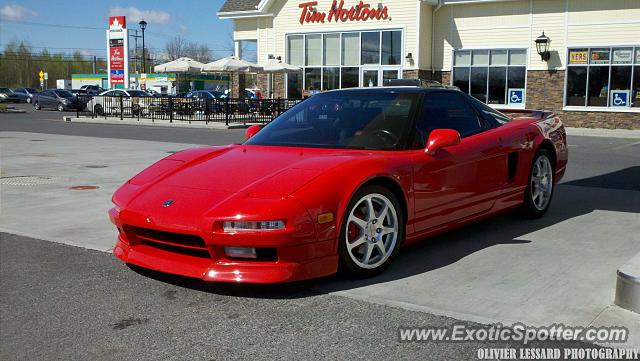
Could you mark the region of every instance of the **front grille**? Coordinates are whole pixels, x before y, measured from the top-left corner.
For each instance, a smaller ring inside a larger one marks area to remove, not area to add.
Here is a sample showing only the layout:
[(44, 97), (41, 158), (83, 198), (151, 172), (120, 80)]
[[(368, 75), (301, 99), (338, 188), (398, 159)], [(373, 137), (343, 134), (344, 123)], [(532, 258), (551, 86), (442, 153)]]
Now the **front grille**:
[(192, 256), (203, 258), (212, 258), (204, 241), (201, 237), (194, 235), (168, 232), (150, 229), (132, 226), (124, 225), (123, 228), (125, 234), (132, 246), (140, 244), (171, 252)]

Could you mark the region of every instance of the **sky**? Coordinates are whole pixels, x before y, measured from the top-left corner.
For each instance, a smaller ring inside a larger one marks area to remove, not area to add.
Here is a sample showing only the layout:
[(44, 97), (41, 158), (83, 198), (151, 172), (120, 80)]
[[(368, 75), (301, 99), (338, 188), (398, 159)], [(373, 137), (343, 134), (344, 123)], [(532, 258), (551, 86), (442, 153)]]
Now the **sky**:
[[(157, 51), (163, 51), (166, 42), (178, 34), (187, 40), (207, 45), (217, 57), (232, 55), (232, 20), (219, 20), (216, 14), (224, 0), (131, 0), (127, 1), (85, 0), (30, 0), (10, 1), (0, 0), (0, 49), (13, 40), (28, 42), (36, 51), (46, 47), (52, 52), (64, 52), (73, 53), (77, 48), (82, 54), (106, 57), (106, 31), (109, 15), (126, 15), (128, 29), (140, 28), (137, 24), (143, 17), (148, 24), (145, 34), (146, 46)], [(129, 46), (133, 46), (132, 38)]]

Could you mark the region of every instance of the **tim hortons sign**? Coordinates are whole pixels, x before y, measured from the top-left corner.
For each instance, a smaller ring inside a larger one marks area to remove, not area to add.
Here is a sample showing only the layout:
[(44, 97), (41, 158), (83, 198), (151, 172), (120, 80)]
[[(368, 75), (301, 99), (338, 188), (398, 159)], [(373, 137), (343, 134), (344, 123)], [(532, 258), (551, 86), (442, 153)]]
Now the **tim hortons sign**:
[(339, 1), (334, 0), (329, 12), (317, 11), (318, 1), (311, 1), (298, 4), (301, 9), (300, 24), (310, 23), (341, 22), (357, 21), (380, 20), (385, 20), (389, 19), (388, 11), (388, 7), (380, 5), (374, 8), (370, 4), (360, 1), (357, 5), (349, 7), (345, 7), (344, 0)]

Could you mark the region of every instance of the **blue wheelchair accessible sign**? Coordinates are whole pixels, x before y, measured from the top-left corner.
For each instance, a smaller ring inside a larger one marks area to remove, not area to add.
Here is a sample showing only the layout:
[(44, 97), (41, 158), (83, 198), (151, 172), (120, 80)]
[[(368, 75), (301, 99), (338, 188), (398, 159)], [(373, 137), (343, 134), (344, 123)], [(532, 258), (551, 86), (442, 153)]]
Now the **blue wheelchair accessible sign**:
[(525, 103), (525, 89), (521, 88), (510, 88), (508, 91), (508, 104), (511, 105), (524, 105)]
[(612, 90), (610, 94), (610, 106), (613, 107), (629, 107), (630, 105), (630, 98), (629, 100), (630, 95), (630, 91), (628, 90)]

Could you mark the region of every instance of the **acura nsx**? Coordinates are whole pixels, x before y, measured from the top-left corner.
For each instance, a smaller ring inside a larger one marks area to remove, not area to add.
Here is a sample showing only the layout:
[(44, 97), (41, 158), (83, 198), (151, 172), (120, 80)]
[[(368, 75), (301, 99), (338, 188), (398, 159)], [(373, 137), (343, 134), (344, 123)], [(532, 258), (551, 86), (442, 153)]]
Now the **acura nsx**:
[(380, 87), (331, 91), (316, 95), (291, 108), (264, 127), (254, 126), (247, 130), (247, 139), (241, 144), (202, 147), (172, 154), (134, 176), (115, 192), (110, 217), (120, 233), (113, 254), (126, 263), (163, 272), (218, 282), (274, 283), (295, 281), (334, 274), (340, 270), (358, 276), (370, 276), (385, 270), (403, 246), (491, 215), (514, 209), (529, 217), (542, 217), (549, 208), (556, 185), (565, 173), (568, 157), (565, 129), (560, 119), (549, 112), (534, 111), (508, 116), (457, 90), (441, 87)]

